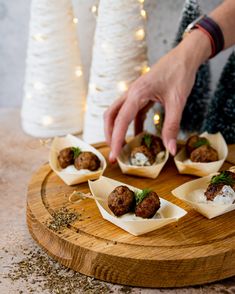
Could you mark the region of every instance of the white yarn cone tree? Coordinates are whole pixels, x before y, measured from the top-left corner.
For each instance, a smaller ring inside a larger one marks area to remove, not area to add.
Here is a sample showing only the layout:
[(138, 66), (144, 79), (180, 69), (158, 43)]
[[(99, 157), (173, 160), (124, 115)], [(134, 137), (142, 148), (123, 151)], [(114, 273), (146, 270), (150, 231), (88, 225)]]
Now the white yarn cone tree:
[(137, 77), (148, 69), (147, 64), (145, 34), (145, 21), (146, 13), (143, 7), (144, 0), (100, 0), (97, 22), (94, 40), (93, 57), (90, 74), (90, 79), (84, 130), (84, 140), (91, 143), (104, 140), (103, 113), (112, 102), (119, 97), (126, 91), (128, 87)]
[(27, 133), (37, 137), (48, 137), (70, 133), (77, 133), (82, 131), (83, 125), (84, 101), (86, 93), (83, 77), (80, 55), (76, 33), (76, 26), (77, 20), (73, 14), (72, 5), (70, 0), (33, 0), (31, 6), (31, 16), (29, 38), (26, 67), (26, 73), (24, 91), (24, 97), (22, 109), (22, 124), (23, 128)]

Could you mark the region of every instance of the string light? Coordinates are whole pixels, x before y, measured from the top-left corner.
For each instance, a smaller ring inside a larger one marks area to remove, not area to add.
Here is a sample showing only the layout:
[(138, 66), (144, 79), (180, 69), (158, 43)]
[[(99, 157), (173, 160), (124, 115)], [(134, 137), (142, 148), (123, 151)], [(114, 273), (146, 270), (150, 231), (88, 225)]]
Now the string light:
[(146, 19), (147, 18), (147, 14), (145, 10), (143, 9), (141, 9), (140, 13), (143, 18)]
[(127, 91), (128, 87), (126, 82), (124, 81), (120, 81), (118, 84), (118, 90), (122, 92), (123, 92)]
[(148, 66), (144, 66), (142, 69), (142, 74), (144, 74), (150, 71), (150, 67)]
[(73, 18), (73, 23), (76, 24), (78, 23), (78, 19), (77, 18)]
[(144, 2), (144, 0), (138, 0), (139, 2), (139, 3), (143, 4)]
[(97, 16), (97, 6), (96, 5), (92, 5), (91, 10), (92, 13), (96, 16)]
[(36, 90), (41, 90), (45, 87), (44, 86), (41, 82), (34, 82), (34, 84), (33, 85)]
[(78, 77), (81, 77), (83, 73), (82, 70), (81, 66), (77, 66), (75, 71), (75, 75)]
[(140, 41), (144, 39), (145, 35), (145, 32), (143, 28), (138, 29), (135, 33), (135, 36), (136, 40)]
[(44, 36), (41, 34), (37, 34), (33, 35), (33, 37), (36, 41), (41, 42), (45, 40), (46, 38), (46, 36)]
[(52, 124), (53, 122), (53, 121), (52, 117), (48, 116), (43, 116), (42, 121), (42, 125), (44, 126), (48, 126)]
[(154, 124), (157, 125), (160, 123), (160, 117), (159, 113), (155, 113), (153, 119)]

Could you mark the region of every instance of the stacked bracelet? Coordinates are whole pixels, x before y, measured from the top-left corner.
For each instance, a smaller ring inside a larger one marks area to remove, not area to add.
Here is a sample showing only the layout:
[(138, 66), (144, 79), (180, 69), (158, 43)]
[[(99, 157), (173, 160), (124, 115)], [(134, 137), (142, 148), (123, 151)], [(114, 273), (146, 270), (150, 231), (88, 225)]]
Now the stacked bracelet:
[(216, 55), (221, 51), (223, 50), (224, 46), (224, 37), (221, 29), (217, 23), (212, 19), (206, 15), (202, 15), (204, 16), (201, 16), (188, 26), (186, 30), (184, 31), (187, 33), (196, 28), (200, 30), (206, 34), (210, 40), (212, 52), (210, 58), (214, 57)]

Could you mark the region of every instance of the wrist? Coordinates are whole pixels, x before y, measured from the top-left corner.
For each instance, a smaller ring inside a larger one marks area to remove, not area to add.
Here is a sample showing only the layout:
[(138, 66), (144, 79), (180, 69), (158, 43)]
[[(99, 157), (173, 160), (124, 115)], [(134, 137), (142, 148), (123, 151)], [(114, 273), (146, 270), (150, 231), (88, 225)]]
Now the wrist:
[(207, 60), (208, 60), (211, 54), (211, 46), (209, 38), (202, 32), (197, 29), (192, 31), (189, 35), (184, 38), (176, 48), (179, 50), (179, 54), (182, 54), (187, 64), (192, 70), (197, 71), (197, 70), (200, 66), (202, 64)]

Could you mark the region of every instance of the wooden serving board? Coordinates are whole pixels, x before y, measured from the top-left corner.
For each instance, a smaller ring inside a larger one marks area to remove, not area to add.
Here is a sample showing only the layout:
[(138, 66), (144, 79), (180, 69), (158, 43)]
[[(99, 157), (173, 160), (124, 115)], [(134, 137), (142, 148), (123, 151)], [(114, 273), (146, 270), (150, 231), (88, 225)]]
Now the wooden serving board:
[[(147, 234), (137, 237), (131, 235), (102, 218), (93, 200), (87, 199), (77, 204), (70, 204), (67, 196), (75, 190), (85, 192), (89, 191), (87, 183), (82, 184), (72, 187), (66, 186), (51, 170), (48, 163), (41, 167), (33, 176), (29, 185), (27, 203), (27, 220), (30, 233), (40, 246), (44, 248), (50, 255), (64, 265), (82, 273), (99, 279), (114, 283), (147, 287), (178, 287), (191, 285), (202, 284), (226, 278), (235, 275), (235, 211), (230, 212), (211, 220), (205, 218), (178, 199), (171, 195), (170, 191), (185, 182), (195, 177), (178, 174), (172, 158), (170, 158), (159, 177), (155, 180), (123, 175), (117, 165), (109, 166), (103, 175), (140, 188), (148, 187), (155, 190), (160, 196), (174, 203), (187, 210), (188, 214), (179, 221), (166, 226)], [(81, 215), (81, 219), (66, 227), (60, 234), (48, 229), (45, 223), (51, 216), (52, 212), (64, 206), (78, 211)], [(107, 157), (109, 151), (107, 146), (103, 145), (95, 146)], [(230, 167), (231, 163), (225, 162), (223, 169)]]

